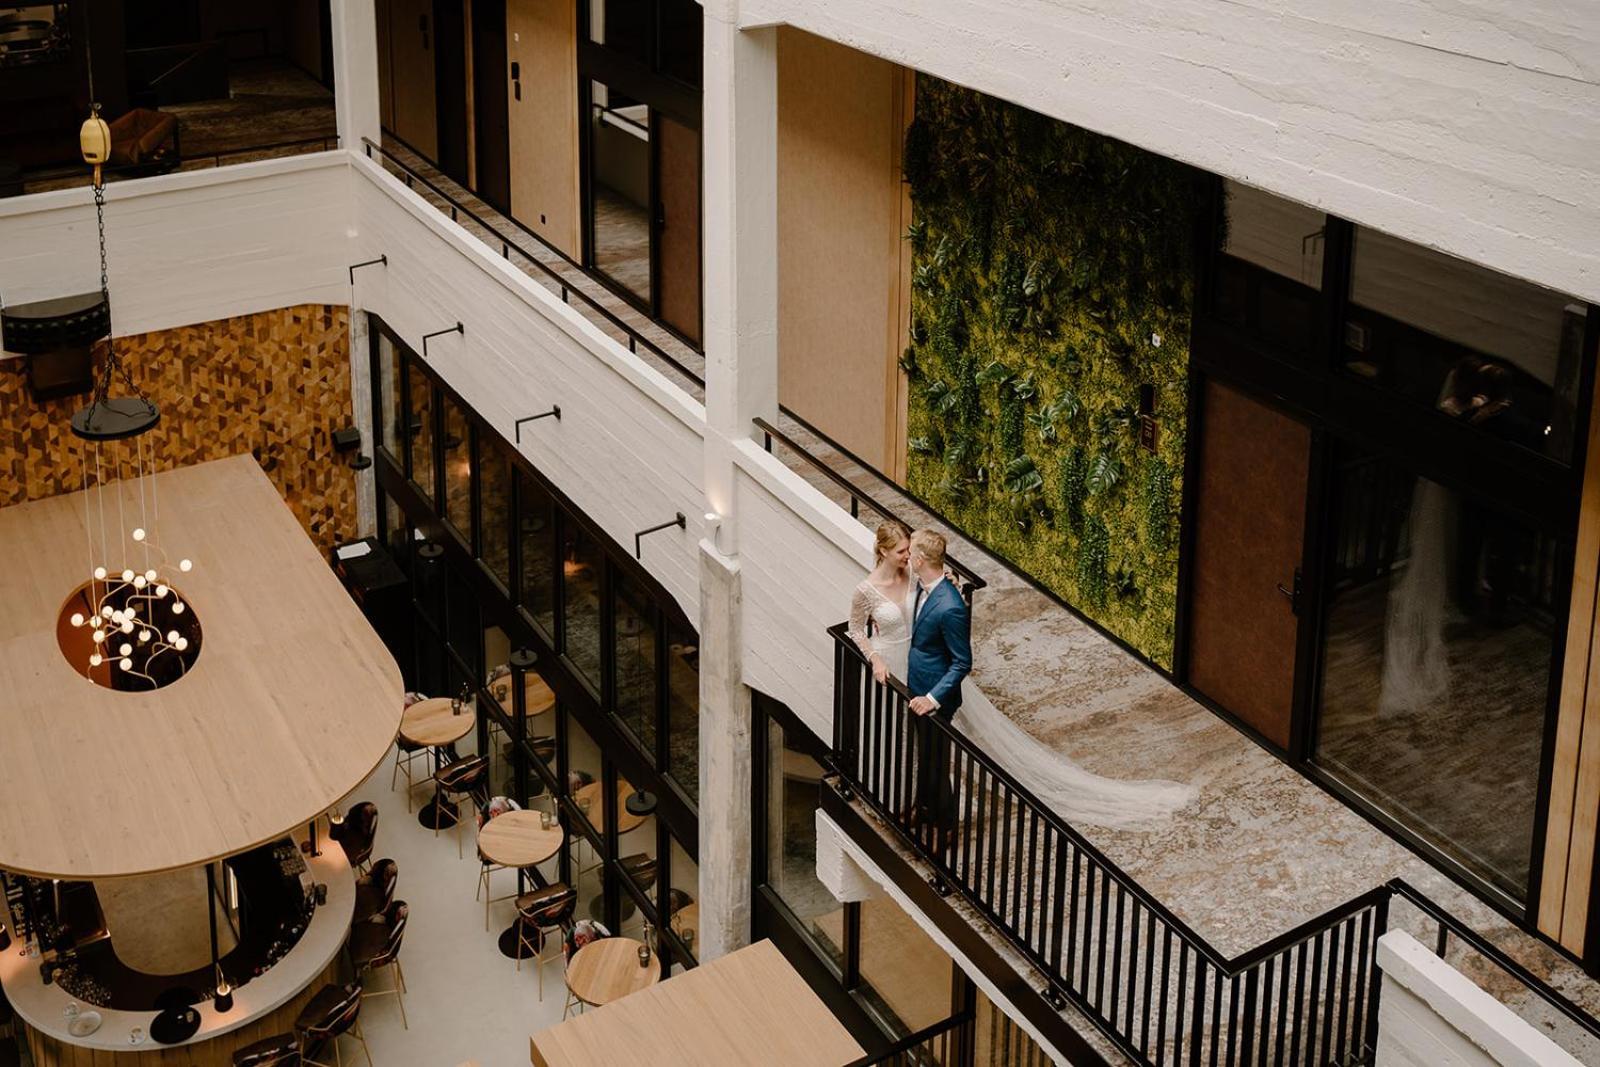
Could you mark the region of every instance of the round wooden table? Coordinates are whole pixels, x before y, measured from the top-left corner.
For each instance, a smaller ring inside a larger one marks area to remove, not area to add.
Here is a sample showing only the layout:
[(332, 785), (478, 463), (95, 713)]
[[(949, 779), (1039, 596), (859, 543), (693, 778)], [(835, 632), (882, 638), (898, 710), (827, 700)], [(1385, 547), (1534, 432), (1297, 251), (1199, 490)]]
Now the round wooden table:
[[(565, 841), (565, 830), (555, 821), (548, 830), (541, 826), (541, 812), (526, 810), (512, 810), (491, 819), (479, 832), (478, 849), (486, 861), (517, 871), (517, 895), (521, 894), (525, 869), (546, 861), (556, 854)], [(513, 959), (520, 958), (521, 947), (519, 936), (520, 916), (500, 935), (498, 943), (502, 954)], [(485, 891), (486, 929), (490, 903), (509, 898), (505, 895), (495, 898)]]
[[(525, 713), (530, 717), (545, 713), (555, 706), (556, 700), (554, 693), (546, 683), (536, 674), (530, 672), (525, 675)], [(490, 687), (500, 707), (509, 718), (514, 714), (514, 695), (510, 688), (510, 675), (494, 680)]]
[(649, 963), (641, 968), (637, 954), (643, 942), (623, 937), (608, 937), (589, 943), (575, 953), (568, 964), (566, 978), (569, 989), (585, 1004), (599, 1006), (613, 1002), (657, 983), (661, 977), (660, 959), (651, 952)]
[[(465, 708), (458, 714), (453, 712), (451, 697), (424, 699), (404, 710), (399, 730), (400, 735), (411, 744), (429, 748), (433, 753), (435, 775), (440, 767), (438, 750), (459, 740), (475, 727), (476, 716)], [(444, 799), (437, 787), (435, 797), (418, 812), (419, 822), (428, 829), (443, 829), (454, 825), (457, 818), (456, 804)]]
[[(605, 799), (603, 795), (603, 782), (594, 782), (583, 786), (574, 792), (573, 796), (581, 811), (587, 806), (585, 817), (595, 829), (603, 831), (606, 814)], [(633, 814), (626, 809), (625, 802), (627, 797), (633, 793), (633, 787), (628, 782), (619, 779), (617, 797), (622, 802), (619, 806), (617, 831), (619, 835), (635, 829), (642, 825), (646, 817)]]

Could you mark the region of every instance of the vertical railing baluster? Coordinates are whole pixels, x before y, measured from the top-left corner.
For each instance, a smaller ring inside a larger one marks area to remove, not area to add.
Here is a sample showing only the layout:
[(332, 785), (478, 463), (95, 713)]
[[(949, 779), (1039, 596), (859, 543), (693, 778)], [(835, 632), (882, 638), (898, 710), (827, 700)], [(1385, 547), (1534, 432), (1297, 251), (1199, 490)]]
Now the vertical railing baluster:
[(1134, 1035), (1134, 1010), (1138, 989), (1140, 926), (1143, 907), (1140, 899), (1136, 898), (1132, 901), (1131, 919), (1129, 926), (1130, 941), (1128, 979), (1128, 992), (1125, 1009), (1125, 1017), (1122, 1030), (1131, 1043)]
[(1321, 1047), (1320, 1062), (1327, 1063), (1330, 1059), (1335, 1018), (1334, 1005), (1336, 994), (1334, 974), (1339, 956), (1340, 927), (1336, 925), (1317, 935), (1318, 941), (1327, 940), (1328, 948), (1326, 967), (1327, 972), (1324, 994), (1324, 1003), (1320, 1010)]
[(1293, 1022), (1291, 1063), (1297, 1065), (1304, 1062), (1301, 1053), (1304, 1046), (1304, 1003), (1306, 968), (1307, 942), (1302, 942), (1295, 947), (1296, 967), (1293, 1008)]
[(1109, 1003), (1102, 1015), (1111, 1022), (1114, 1028), (1119, 1004), (1124, 927), (1125, 892), (1119, 882), (1116, 886), (1116, 904), (1113, 928), (1112, 960)]
[(1352, 1040), (1356, 1045), (1355, 1052), (1358, 1058), (1364, 1060), (1368, 1050), (1365, 1044), (1366, 1035), (1363, 1024), (1368, 1010), (1367, 993), (1368, 959), (1370, 944), (1372, 910), (1362, 911), (1356, 976), (1355, 1007), (1352, 1029)]
[(1270, 1063), (1269, 1056), (1272, 1031), (1272, 998), (1277, 956), (1267, 957), (1262, 966), (1262, 978), (1260, 991), (1259, 1038), (1257, 1047), (1253, 1053), (1253, 1062), (1265, 1067)]
[(1272, 1063), (1274, 1067), (1283, 1067), (1286, 1048), (1287, 1026), (1289, 1006), (1288, 1001), (1288, 991), (1290, 983), (1289, 964), (1289, 950), (1280, 953), (1281, 965), (1279, 977), (1277, 1016), (1275, 1032), (1275, 1049)]
[[(1187, 940), (1179, 938), (1179, 945), (1174, 1034), (1174, 1063), (1182, 1064), (1184, 1060), (1183, 1052), (1186, 1029), (1185, 1020), (1189, 997), (1188, 988), (1188, 965), (1189, 949)], [(1196, 971), (1196, 985), (1202, 987), (1199, 994), (1203, 999), (1203, 975), (1198, 965)], [(1201, 1008), (1197, 1002), (1194, 1012), (1196, 1020), (1200, 1018)], [(1199, 1043), (1194, 1043), (1192, 1047), (1198, 1051)]]
[(1077, 969), (1078, 955), (1081, 950), (1077, 929), (1079, 906), (1079, 879), (1082, 854), (1081, 849), (1074, 845), (1071, 857), (1072, 861), (1070, 887), (1070, 910), (1066, 927), (1068, 942), (1067, 960), (1063, 968), (1058, 968), (1058, 972), (1065, 976), (1067, 985), (1078, 988), (1072, 977)]
[[(1050, 957), (1052, 974), (1059, 978), (1066, 973), (1063, 966), (1063, 949), (1067, 933), (1065, 919), (1066, 880), (1067, 868), (1067, 851), (1077, 852), (1075, 846), (1062, 835), (1052, 831), (1055, 843), (1052, 872), (1051, 911), (1051, 927), (1055, 934)], [(1062, 985), (1071, 985), (1068, 981)]]
[(1101, 866), (1101, 883), (1099, 920), (1096, 944), (1097, 948), (1095, 991), (1095, 1004), (1098, 1010), (1103, 1000), (1105, 975), (1106, 969), (1108, 920), (1110, 911), (1110, 883), (1109, 870)]
[(1307, 1052), (1314, 1062), (1317, 1054), (1317, 1041), (1321, 1024), (1321, 1004), (1322, 966), (1324, 945), (1322, 934), (1311, 937), (1312, 954), (1311, 981), (1307, 1005), (1307, 1026), (1308, 1030), (1307, 1045)]
[(1355, 938), (1354, 934), (1355, 916), (1340, 924), (1344, 931), (1343, 942), (1343, 954), (1340, 967), (1340, 982), (1338, 1012), (1337, 1039), (1335, 1054), (1339, 1062), (1344, 1062), (1349, 1045), (1349, 1036), (1348, 1031), (1350, 1016), (1351, 971)]
[(1171, 927), (1163, 922), (1163, 938), (1160, 993), (1157, 1027), (1157, 1044), (1158, 1054), (1157, 1067), (1162, 1067), (1166, 1057), (1167, 1036), (1166, 1025), (1172, 932)]
[(981, 809), (977, 806), (981, 800), (974, 792), (974, 760), (969, 758), (966, 763), (964, 802), (965, 819), (961, 828), (962, 842), (962, 869), (961, 882), (963, 886), (970, 890), (974, 883), (972, 877), (972, 858), (973, 840), (979, 831), (978, 824), (981, 820)]
[[(1149, 1058), (1149, 1032), (1151, 1015), (1152, 985), (1155, 971), (1154, 962), (1156, 923), (1155, 911), (1150, 911), (1147, 916), (1146, 957), (1145, 964), (1145, 979), (1141, 1028), (1140, 1050)], [(1162, 1038), (1158, 1031), (1158, 1042)]]
[(1007, 905), (1011, 867), (1012, 845), (1012, 791), (1007, 787), (1002, 790), (1002, 815), (1000, 839), (999, 885), (998, 894), (990, 899), (995, 911), (1001, 918), (1002, 925), (1009, 929), (1016, 929)]
[(1090, 991), (1090, 969), (1096, 949), (1096, 945), (1093, 939), (1094, 923), (1095, 884), (1098, 865), (1092, 860), (1085, 864), (1082, 935), (1079, 941), (1083, 948), (1080, 962), (1082, 969), (1078, 985), (1081, 993), (1087, 1001)]

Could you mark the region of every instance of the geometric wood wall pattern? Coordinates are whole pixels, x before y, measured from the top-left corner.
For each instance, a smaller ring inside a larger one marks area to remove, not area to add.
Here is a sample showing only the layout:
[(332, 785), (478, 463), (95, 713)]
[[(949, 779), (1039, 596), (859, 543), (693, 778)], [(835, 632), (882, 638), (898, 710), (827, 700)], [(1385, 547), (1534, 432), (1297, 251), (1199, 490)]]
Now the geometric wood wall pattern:
[[(161, 422), (143, 438), (160, 471), (251, 451), (314, 542), (324, 551), (357, 535), (356, 474), (332, 448), (331, 433), (353, 423), (346, 307), (327, 305), (303, 305), (117, 339), (117, 346), (139, 387), (161, 408)], [(38, 403), (27, 388), (25, 359), (0, 359), (0, 507), (82, 489), (82, 442), (70, 433), (69, 417), (86, 403), (85, 395)]]

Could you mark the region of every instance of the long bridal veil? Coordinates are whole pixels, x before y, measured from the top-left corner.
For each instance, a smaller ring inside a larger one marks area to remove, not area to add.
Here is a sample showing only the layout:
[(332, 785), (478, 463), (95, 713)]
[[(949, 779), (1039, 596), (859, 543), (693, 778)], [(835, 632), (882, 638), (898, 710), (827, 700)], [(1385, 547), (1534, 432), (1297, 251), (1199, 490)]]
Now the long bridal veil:
[(1001, 712), (969, 678), (963, 685), (962, 702), (953, 724), (1070, 825), (1088, 824), (1117, 829), (1136, 827), (1168, 816), (1192, 802), (1197, 792), (1191, 785), (1165, 780), (1125, 780), (1102, 777), (1082, 768), (1065, 755), (1050, 749)]

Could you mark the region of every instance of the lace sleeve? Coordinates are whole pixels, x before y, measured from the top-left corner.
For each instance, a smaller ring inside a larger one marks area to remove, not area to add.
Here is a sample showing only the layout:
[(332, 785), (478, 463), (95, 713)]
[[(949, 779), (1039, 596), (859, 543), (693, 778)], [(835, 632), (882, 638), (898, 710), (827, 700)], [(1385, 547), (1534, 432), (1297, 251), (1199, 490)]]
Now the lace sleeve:
[(850, 608), (848, 635), (859, 647), (863, 655), (870, 659), (875, 651), (870, 639), (873, 605), (872, 592), (864, 582), (853, 591)]

